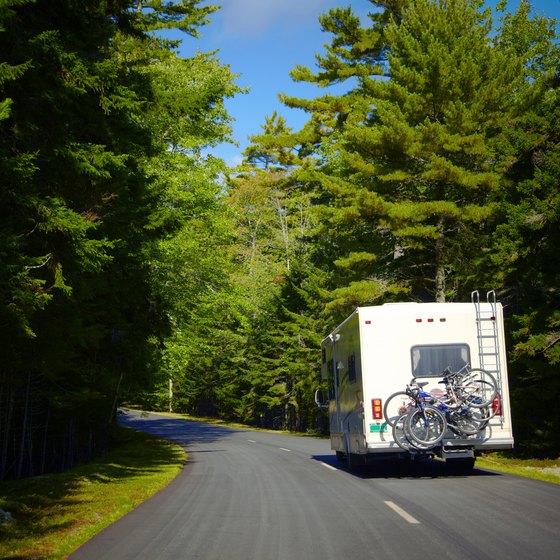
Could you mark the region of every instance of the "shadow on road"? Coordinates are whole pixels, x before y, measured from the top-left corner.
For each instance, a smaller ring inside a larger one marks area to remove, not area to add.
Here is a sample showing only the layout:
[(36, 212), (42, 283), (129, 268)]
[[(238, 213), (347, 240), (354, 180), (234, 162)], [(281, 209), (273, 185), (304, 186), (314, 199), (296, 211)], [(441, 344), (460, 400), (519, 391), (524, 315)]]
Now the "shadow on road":
[(240, 431), (233, 428), (229, 428), (177, 418), (169, 418), (149, 413), (131, 412), (130, 411), (119, 415), (119, 424), (165, 439), (172, 441), (184, 447), (191, 447), (198, 443), (212, 443), (231, 436)]
[(348, 469), (344, 461), (337, 460), (335, 455), (331, 454), (327, 455), (313, 455), (312, 459), (326, 464), (339, 470), (345, 471), (359, 478), (366, 479), (411, 478), (415, 479), (426, 478), (442, 478), (467, 477), (501, 476), (500, 473), (487, 471), (475, 468), (468, 473), (455, 471), (449, 468), (443, 461), (434, 459), (408, 460), (381, 460), (368, 464), (357, 465), (353, 466), (352, 471)]

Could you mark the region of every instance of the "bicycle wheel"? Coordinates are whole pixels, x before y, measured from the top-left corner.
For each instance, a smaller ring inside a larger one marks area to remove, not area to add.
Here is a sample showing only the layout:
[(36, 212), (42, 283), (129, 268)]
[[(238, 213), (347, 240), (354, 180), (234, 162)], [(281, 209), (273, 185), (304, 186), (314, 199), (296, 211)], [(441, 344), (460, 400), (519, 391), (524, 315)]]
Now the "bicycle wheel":
[(464, 391), (467, 390), (466, 395), (474, 392), (473, 400), (476, 407), (477, 403), (480, 408), (490, 405), (498, 393), (498, 384), (496, 379), (493, 374), (484, 369), (477, 368), (469, 370), (458, 378), (456, 382), (457, 387)]
[(383, 409), (384, 418), (389, 426), (393, 427), (403, 414), (407, 413), (413, 404), (409, 395), (404, 391), (398, 391), (389, 396), (386, 400)]
[(444, 437), (447, 427), (447, 422), (443, 413), (436, 408), (431, 406), (414, 409), (407, 415), (406, 426), (406, 433), (413, 441), (423, 445), (429, 445), (432, 447), (438, 444)]
[(406, 451), (410, 451), (413, 447), (410, 441), (406, 435), (405, 430), (407, 414), (403, 414), (393, 423), (392, 430), (393, 438), (395, 442), (400, 447)]
[(486, 426), (489, 420), (487, 410), (488, 409), (466, 407), (461, 409), (450, 412), (447, 417), (448, 427), (456, 433), (460, 435), (475, 435), (482, 431)]
[(406, 428), (406, 424), (408, 413), (405, 413), (398, 418), (394, 423), (392, 430), (394, 441), (403, 449), (409, 452), (430, 450), (429, 449), (433, 446), (421, 444), (413, 440), (407, 433)]
[(485, 408), (491, 406), (498, 393), (496, 384), (490, 380), (480, 379), (474, 379), (474, 378), (461, 383), (461, 384), (458, 388), (458, 393), (462, 401), (469, 406), (477, 408)]
[(463, 383), (469, 380), (474, 379), (481, 379), (489, 382), (493, 384), (497, 389), (497, 382), (495, 376), (490, 372), (484, 369), (480, 368), (473, 368), (466, 371), (458, 376), (458, 381)]

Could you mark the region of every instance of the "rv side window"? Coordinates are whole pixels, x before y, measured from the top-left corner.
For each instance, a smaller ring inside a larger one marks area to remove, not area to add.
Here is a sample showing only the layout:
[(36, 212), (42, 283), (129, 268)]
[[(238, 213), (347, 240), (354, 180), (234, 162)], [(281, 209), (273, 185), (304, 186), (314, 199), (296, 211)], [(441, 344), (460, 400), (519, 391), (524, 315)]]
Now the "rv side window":
[(356, 382), (356, 363), (355, 354), (354, 352), (348, 356), (348, 374), (349, 382), (353, 383)]
[(332, 359), (328, 361), (327, 365), (328, 387), (328, 396), (329, 400), (335, 400), (334, 373), (334, 368)]
[(411, 352), (413, 377), (440, 377), (445, 369), (449, 368), (453, 371), (458, 371), (468, 363), (470, 363), (470, 352), (468, 344), (448, 344), (444, 345), (425, 345), (412, 347)]

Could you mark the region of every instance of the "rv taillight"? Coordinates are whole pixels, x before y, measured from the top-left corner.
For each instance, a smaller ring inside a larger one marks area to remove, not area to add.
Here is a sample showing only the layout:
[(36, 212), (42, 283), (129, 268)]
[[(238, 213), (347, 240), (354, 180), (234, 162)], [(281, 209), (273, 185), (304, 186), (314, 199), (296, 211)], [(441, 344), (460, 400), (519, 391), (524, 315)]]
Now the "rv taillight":
[(372, 399), (372, 407), (373, 419), (376, 420), (380, 420), (383, 418), (382, 405), (382, 400), (380, 399)]
[(500, 399), (499, 395), (496, 395), (493, 400), (492, 405), (492, 409), (493, 415), (496, 415), (501, 416), (502, 414), (502, 408)]

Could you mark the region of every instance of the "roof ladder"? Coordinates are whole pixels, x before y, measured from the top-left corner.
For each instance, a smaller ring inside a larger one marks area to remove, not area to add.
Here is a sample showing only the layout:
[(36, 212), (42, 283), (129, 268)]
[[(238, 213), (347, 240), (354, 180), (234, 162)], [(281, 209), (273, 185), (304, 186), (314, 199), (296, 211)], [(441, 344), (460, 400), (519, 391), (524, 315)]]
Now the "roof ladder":
[(498, 390), (501, 395), (501, 372), (499, 335), (496, 312), (497, 312), (496, 292), (492, 290), (486, 293), (486, 305), (481, 305), (479, 292), (474, 290), (471, 294), (471, 298), (475, 307), (477, 328), (478, 350), (480, 368), (486, 370), (494, 376), (498, 385)]

